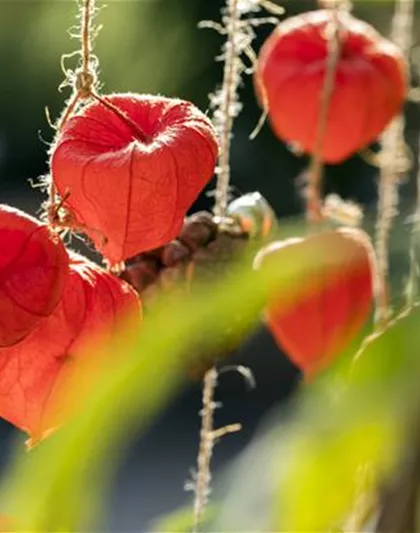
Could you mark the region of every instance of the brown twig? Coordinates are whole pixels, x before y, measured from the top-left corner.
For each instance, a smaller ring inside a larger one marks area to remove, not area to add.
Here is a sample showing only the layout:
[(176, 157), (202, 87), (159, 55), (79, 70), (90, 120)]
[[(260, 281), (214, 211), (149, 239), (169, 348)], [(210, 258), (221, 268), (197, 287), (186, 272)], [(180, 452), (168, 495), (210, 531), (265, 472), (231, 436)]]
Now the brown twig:
[[(96, 82), (96, 74), (91, 68), (92, 40), (92, 15), (95, 5), (95, 0), (84, 0), (82, 11), (82, 22), (80, 36), (80, 44), (81, 68), (73, 72), (70, 70), (65, 70), (66, 78), (64, 84), (69, 84), (73, 87), (73, 92), (66, 104), (56, 126), (57, 132), (60, 132), (70, 117), (75, 111), (81, 100), (90, 98), (94, 86)], [(62, 202), (58, 201), (56, 188), (53, 179), (50, 177), (47, 206), (47, 217), (50, 224), (54, 226), (59, 224), (59, 210), (58, 205), (62, 206)], [(64, 55), (62, 58), (62, 66), (64, 61)]]
[[(383, 327), (388, 322), (391, 312), (390, 305), (389, 270), (389, 239), (394, 219), (398, 211), (398, 193), (397, 186), (399, 175), (401, 171), (399, 154), (404, 137), (404, 118), (402, 114), (393, 120), (383, 135), (382, 142), (381, 173), (379, 185), (378, 217), (376, 227), (376, 251), (378, 263), (378, 280), (380, 284), (380, 289), (378, 293), (376, 321), (379, 327)], [(408, 57), (412, 44), (412, 25), (414, 5), (414, 0), (397, 0), (395, 13), (392, 24), (391, 38), (397, 46), (399, 46), (405, 57)]]
[(202, 424), (200, 432), (200, 442), (197, 460), (197, 470), (195, 484), (194, 519), (193, 533), (197, 532), (205, 510), (210, 492), (211, 472), (210, 464), (213, 453), (214, 443), (214, 412), (217, 405), (214, 400), (214, 394), (217, 383), (218, 372), (213, 368), (206, 372), (203, 382), (203, 395), (202, 403), (203, 405), (201, 413), (202, 419)]
[(197, 470), (194, 481), (191, 487), (195, 494), (194, 507), (194, 516), (193, 533), (197, 533), (204, 515), (211, 489), (210, 485), (211, 481), (211, 462), (216, 441), (225, 436), (240, 431), (243, 427), (238, 423), (230, 424), (217, 429), (214, 428), (214, 412), (218, 405), (215, 401), (214, 396), (218, 378), (221, 373), (231, 371), (238, 372), (252, 388), (256, 386), (253, 375), (249, 368), (241, 366), (230, 366), (223, 368), (219, 371), (214, 367), (207, 371), (204, 378), (201, 416), (202, 420), (199, 449), (197, 460)]
[(337, 65), (340, 58), (341, 49), (340, 28), (339, 12), (340, 6), (340, 1), (338, 0), (329, 7), (331, 20), (329, 26), (328, 55), (326, 65), (325, 76), (321, 94), (320, 111), (319, 119), (317, 125), (314, 150), (311, 160), (308, 174), (307, 195), (307, 217), (310, 222), (320, 222), (323, 218), (322, 212), (321, 191), (322, 179), (324, 163), (322, 157), (322, 151), (325, 135), (327, 130), (330, 105), (335, 85), (336, 71)]
[(230, 156), (231, 136), (234, 117), (232, 109), (236, 102), (236, 97), (239, 80), (236, 63), (238, 59), (237, 57), (236, 40), (237, 30), (240, 18), (240, 13), (238, 8), (239, 0), (228, 0), (227, 6), (228, 10), (227, 38), (226, 47), (223, 80), (221, 93), (223, 100), (220, 111), (223, 118), (222, 130), (220, 133), (220, 146), (219, 167), (217, 179), (215, 208), (214, 209), (215, 215), (221, 218), (225, 217), (228, 203), (229, 193), (230, 171)]

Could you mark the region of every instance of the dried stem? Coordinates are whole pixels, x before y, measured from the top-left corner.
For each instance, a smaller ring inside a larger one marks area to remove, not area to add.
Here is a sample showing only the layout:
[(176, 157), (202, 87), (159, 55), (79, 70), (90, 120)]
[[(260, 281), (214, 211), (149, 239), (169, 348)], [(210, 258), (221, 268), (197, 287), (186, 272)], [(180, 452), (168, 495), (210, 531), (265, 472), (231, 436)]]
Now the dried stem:
[[(66, 105), (56, 126), (57, 131), (60, 132), (69, 118), (73, 114), (81, 100), (89, 98), (96, 82), (96, 74), (91, 69), (92, 39), (92, 17), (95, 10), (95, 0), (84, 0), (82, 8), (82, 22), (80, 36), (80, 44), (81, 68), (75, 72), (65, 70), (66, 78), (63, 85), (69, 84), (73, 87), (73, 92)], [(55, 185), (52, 177), (49, 184), (47, 207), (47, 216), (50, 224), (54, 225), (58, 222), (59, 216), (59, 206), (63, 205), (58, 199)], [(64, 61), (65, 55), (62, 58), (62, 66)], [(69, 56), (75, 55), (71, 53)]]
[[(380, 288), (378, 292), (376, 321), (379, 326), (386, 324), (390, 316), (390, 296), (388, 275), (389, 271), (389, 238), (394, 219), (397, 213), (398, 201), (398, 192), (397, 187), (399, 175), (401, 171), (400, 164), (400, 152), (404, 136), (404, 118), (402, 114), (393, 120), (384, 133), (382, 140), (381, 177), (380, 175), (379, 190), (378, 215), (376, 227), (376, 250), (378, 265), (378, 273)], [(412, 20), (414, 8), (414, 0), (397, 0), (395, 13), (392, 23), (391, 37), (395, 44), (400, 47), (404, 55), (408, 57), (412, 44)]]
[(200, 440), (199, 451), (197, 461), (197, 471), (195, 489), (194, 514), (194, 524), (193, 533), (197, 532), (206, 507), (210, 491), (211, 473), (210, 465), (214, 446), (213, 422), (214, 418), (214, 411), (217, 405), (214, 400), (214, 394), (217, 383), (218, 372), (213, 368), (206, 372), (204, 379), (203, 396), (202, 398), (203, 406), (201, 414), (202, 418), (202, 424), (200, 434)]
[[(226, 216), (229, 197), (230, 167), (230, 153), (233, 123), (242, 108), (238, 95), (238, 90), (242, 75), (254, 72), (256, 64), (256, 55), (252, 48), (252, 43), (256, 35), (254, 29), (265, 24), (278, 24), (277, 16), (284, 10), (269, 0), (226, 0), (226, 6), (222, 12), (222, 23), (207, 21), (200, 23), (200, 27), (214, 29), (226, 38), (221, 55), (216, 59), (224, 62), (222, 87), (210, 96), (210, 104), (213, 109), (213, 121), (219, 136), (220, 151), (219, 164), (217, 170), (217, 184), (215, 196), (216, 200), (214, 210), (215, 216), (223, 220)], [(259, 12), (264, 10), (273, 15), (269, 17), (257, 16)]]
[(217, 440), (229, 434), (237, 432), (241, 430), (242, 426), (238, 423), (230, 424), (218, 429), (214, 429), (214, 414), (217, 404), (214, 399), (214, 395), (219, 374), (232, 371), (238, 372), (245, 380), (248, 385), (253, 388), (255, 384), (254, 378), (252, 373), (248, 368), (241, 366), (228, 366), (219, 371), (214, 367), (207, 371), (204, 377), (204, 381), (202, 401), (203, 405), (201, 413), (202, 421), (200, 436), (200, 442), (197, 463), (197, 471), (192, 489), (195, 491), (194, 510), (194, 518), (193, 533), (197, 533), (205, 512), (211, 490), (211, 462), (214, 446)]
[(409, 276), (406, 292), (406, 304), (408, 308), (412, 308), (415, 305), (419, 295), (419, 283), (420, 267), (417, 256), (418, 226), (420, 219), (420, 137), (419, 135), (418, 144), (418, 164), (416, 186), (416, 205), (410, 239), (409, 252), (410, 265)]
[[(64, 83), (70, 85), (73, 89), (73, 94), (70, 98), (62, 114), (57, 127), (59, 132), (62, 128), (75, 109), (81, 99), (88, 99), (91, 95), (93, 88), (96, 83), (96, 73), (92, 68), (93, 29), (92, 24), (92, 20), (95, 9), (95, 0), (84, 0), (82, 8), (80, 39), (80, 47), (81, 67), (74, 72), (70, 70), (65, 70), (66, 75), (66, 79)], [(70, 54), (69, 57), (75, 54)], [(65, 56), (63, 56), (62, 63)]]
[(94, 0), (85, 0), (84, 8), (83, 12), (82, 33), (81, 37), (82, 45), (82, 70), (85, 74), (89, 72), (90, 60), (92, 46), (91, 39), (91, 14), (94, 8)]
[(91, 96), (105, 107), (114, 113), (119, 118), (130, 128), (137, 139), (143, 142), (147, 142), (147, 137), (137, 124), (132, 120), (131, 120), (129, 116), (107, 99), (98, 95), (97, 93), (92, 90), (91, 92)]
[(220, 134), (220, 148), (219, 165), (216, 192), (216, 201), (214, 211), (216, 216), (223, 218), (225, 217), (229, 198), (230, 167), (230, 155), (231, 135), (235, 113), (231, 111), (236, 102), (238, 86), (240, 79), (240, 75), (238, 71), (237, 62), (238, 51), (236, 47), (236, 37), (241, 15), (238, 6), (240, 0), (228, 0), (227, 6), (228, 10), (227, 39), (226, 46), (222, 92), (223, 101), (220, 108), (220, 112), (223, 118), (223, 122)]
[(322, 150), (328, 123), (329, 110), (332, 96), (334, 90), (337, 64), (340, 58), (341, 48), (340, 31), (339, 10), (341, 6), (340, 0), (331, 4), (329, 8), (331, 14), (331, 18), (329, 30), (328, 54), (326, 66), (324, 82), (321, 95), (320, 112), (317, 128), (314, 151), (312, 157), (308, 174), (307, 197), (307, 217), (310, 222), (318, 222), (323, 219), (321, 203), (321, 189), (323, 169)]

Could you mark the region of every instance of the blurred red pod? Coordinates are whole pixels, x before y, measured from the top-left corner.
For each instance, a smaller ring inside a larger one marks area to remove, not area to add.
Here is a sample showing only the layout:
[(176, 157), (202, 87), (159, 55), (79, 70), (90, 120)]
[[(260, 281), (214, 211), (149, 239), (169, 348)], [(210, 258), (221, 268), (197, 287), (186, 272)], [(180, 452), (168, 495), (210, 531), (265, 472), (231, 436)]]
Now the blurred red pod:
[(59, 236), (48, 227), (23, 212), (5, 205), (0, 205), (0, 347), (9, 346), (18, 342), (34, 329), (40, 320), (48, 316), (53, 312), (59, 301), (66, 282), (69, 260), (67, 252)]
[(75, 219), (75, 225), (81, 227), (111, 264), (116, 264), (139, 253), (160, 247), (175, 238), (181, 230), (186, 213), (214, 173), (218, 152), (216, 134), (210, 120), (192, 104), (181, 100), (148, 95), (123, 94), (107, 96), (106, 100), (114, 109), (96, 101), (69, 119), (60, 133), (52, 150), (51, 163), (52, 178), (60, 195), (66, 198), (65, 204)]
[[(378, 33), (373, 27), (355, 18), (347, 12), (339, 12), (340, 55), (335, 72), (334, 88), (329, 104), (327, 123), (322, 145), (322, 159), (328, 163), (338, 163), (375, 141), (390, 121), (402, 108), (407, 91), (407, 68), (403, 55), (397, 47)], [(311, 154), (315, 150), (317, 130), (320, 119), (321, 99), (325, 76), (329, 48), (330, 14), (328, 10), (318, 10), (291, 17), (280, 24), (263, 45), (259, 57), (255, 77), (256, 90), (260, 101), (267, 109), (270, 122), (275, 133), (282, 140), (295, 145), (303, 152)]]
[(130, 319), (139, 324), (141, 320), (141, 305), (137, 295), (127, 284), (80, 256), (72, 255), (69, 274), (61, 300), (54, 312), (16, 346), (0, 349), (0, 416), (30, 435), (32, 446), (65, 421), (78, 402), (83, 402), (83, 394), (87, 392), (86, 387), (87, 373), (101, 368), (105, 361), (102, 355), (114, 337), (119, 324)]
[(269, 303), (266, 310), (267, 324), (278, 344), (288, 356), (306, 375), (310, 376), (327, 367), (357, 336), (370, 318), (376, 289), (375, 280), (376, 270), (373, 248), (367, 235), (359, 229), (339, 229), (306, 237), (275, 242), (260, 251), (255, 260), (255, 268), (261, 268), (269, 262), (280, 265), (294, 262), (305, 257), (311, 264), (297, 287), (293, 288), (293, 298), (288, 305), (279, 305), (282, 295), (275, 295)]

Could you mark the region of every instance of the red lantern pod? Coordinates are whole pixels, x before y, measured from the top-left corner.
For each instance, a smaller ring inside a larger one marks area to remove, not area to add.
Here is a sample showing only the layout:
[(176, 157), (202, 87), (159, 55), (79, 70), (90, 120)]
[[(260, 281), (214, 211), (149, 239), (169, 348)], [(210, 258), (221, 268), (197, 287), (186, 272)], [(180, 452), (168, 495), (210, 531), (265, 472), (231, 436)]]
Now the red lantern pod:
[[(327, 124), (322, 146), (322, 159), (328, 163), (338, 163), (369, 144), (376, 139), (395, 115), (401, 110), (407, 90), (407, 77), (405, 60), (400, 50), (368, 24), (358, 20), (346, 12), (339, 12), (341, 51), (335, 73), (334, 89), (329, 104)], [(326, 10), (318, 10), (292, 17), (281, 23), (264, 44), (261, 50), (255, 76), (256, 89), (260, 101), (268, 107), (267, 111), (273, 130), (279, 138), (287, 142), (297, 144), (302, 151), (311, 154), (315, 149), (318, 124), (320, 120), (321, 96), (324, 83), (329, 47), (330, 13)]]
[(68, 255), (60, 238), (49, 227), (20, 211), (4, 205), (0, 205), (0, 347), (10, 346), (20, 341), (38, 324), (41, 319), (51, 314), (57, 305), (65, 285), (68, 272)]
[(140, 303), (136, 294), (128, 285), (80, 256), (73, 255), (65, 289), (61, 301), (51, 316), (41, 322), (38, 327), (17, 345), (0, 350), (0, 416), (31, 435), (31, 445), (37, 442), (62, 423), (77, 402), (82, 400), (82, 389), (76, 379), (83, 378), (90, 363), (87, 359), (95, 359), (99, 367), (104, 361), (100, 356), (115, 334), (118, 323), (124, 319), (133, 318), (139, 322), (141, 317)]
[[(314, 264), (308, 268), (308, 272), (293, 291), (294, 298), (289, 305), (280, 307), (277, 302), (282, 298), (278, 294), (269, 304), (266, 312), (267, 324), (279, 345), (296, 365), (302, 369), (306, 375), (311, 375), (328, 366), (355, 338), (369, 318), (371, 312), (375, 289), (375, 271), (374, 252), (368, 237), (364, 232), (354, 229), (341, 229), (310, 236), (306, 238), (292, 239), (273, 243), (261, 250), (255, 261), (256, 268), (260, 268), (268, 261), (274, 261), (279, 265), (296, 260), (299, 251), (299, 258), (305, 257)], [(329, 249), (334, 255), (334, 261), (327, 255), (320, 257), (319, 253), (328, 254)]]
[(67, 121), (52, 151), (51, 165), (52, 178), (61, 196), (68, 195), (65, 204), (72, 212), (76, 225), (81, 226), (110, 263), (116, 264), (139, 253), (162, 246), (177, 236), (182, 227), (186, 213), (213, 174), (218, 153), (216, 134), (208, 118), (192, 104), (182, 100), (146, 95), (124, 94), (107, 96), (107, 101), (118, 109), (119, 114), (98, 102), (89, 105)]

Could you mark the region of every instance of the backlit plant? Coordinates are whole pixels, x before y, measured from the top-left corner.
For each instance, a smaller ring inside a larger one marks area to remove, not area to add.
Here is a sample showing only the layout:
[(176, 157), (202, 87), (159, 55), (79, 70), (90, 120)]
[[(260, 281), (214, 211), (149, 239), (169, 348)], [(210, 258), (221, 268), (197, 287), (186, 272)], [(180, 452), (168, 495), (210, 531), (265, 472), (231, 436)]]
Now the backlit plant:
[[(195, 362), (192, 352), (201, 354), (203, 385), (202, 425), (196, 471), (190, 484), (195, 496), (187, 527), (195, 531), (206, 526), (213, 449), (217, 439), (241, 429), (239, 424), (214, 428), (214, 393), (227, 350), (237, 347), (262, 317), (279, 345), (304, 374), (297, 418), (274, 439), (273, 450), (290, 454), (285, 474), (274, 469), (265, 526), (271, 530), (360, 530), (377, 517), (377, 527), (404, 531), (407, 522), (386, 511), (380, 496), (404, 454), (417, 457), (406, 430), (417, 416), (419, 360), (412, 354), (418, 344), (417, 267), (413, 252), (406, 309), (391, 310), (387, 245), (397, 203), (396, 182), (402, 171), (400, 152), (404, 148), (402, 107), (409, 91), (407, 59), (411, 48), (413, 0), (397, 0), (391, 40), (350, 14), (350, 3), (338, 0), (319, 3), (321, 9), (280, 20), (284, 10), (269, 0), (226, 0), (221, 21), (200, 24), (217, 30), (225, 39), (219, 59), (223, 66), (222, 83), (210, 97), (211, 118), (190, 102), (167, 96), (130, 93), (102, 94), (99, 89), (98, 59), (93, 53), (95, 1), (83, 0), (80, 6), (80, 52), (76, 69), (63, 68), (72, 93), (57, 123), (49, 154), (48, 197), (41, 222), (9, 206), (0, 205), (0, 415), (28, 435), (28, 452), (19, 451), (0, 490), (0, 502), (13, 529), (33, 531), (74, 530), (97, 518), (97, 506), (81, 505), (84, 497), (96, 503), (103, 486), (89, 484), (101, 471), (105, 455), (117, 449), (129, 427), (144, 425), (190, 374)], [(257, 135), (266, 118), (276, 136), (311, 157), (307, 173), (305, 234), (286, 239), (267, 200), (255, 191), (230, 201), (230, 159), (234, 121), (242, 109), (239, 94), (248, 73), (264, 115), (252, 136)], [(362, 150), (382, 135), (382, 151), (375, 160), (382, 170), (375, 242), (361, 227), (361, 209), (338, 198), (324, 198), (322, 187), (324, 163), (336, 163)], [(214, 174), (218, 177), (213, 212), (186, 215)], [(102, 255), (102, 266), (70, 250), (66, 236), (78, 233)], [(258, 26), (271, 23), (277, 26), (257, 53), (253, 48)], [(223, 529), (224, 504), (208, 527)], [(45, 467), (47, 479), (34, 491), (34, 480)], [(235, 367), (250, 383), (253, 369)], [(338, 481), (346, 487), (335, 499), (333, 490)], [(328, 501), (320, 510), (319, 495)], [(318, 421), (323, 409), (326, 422)]]

